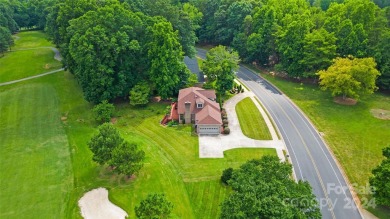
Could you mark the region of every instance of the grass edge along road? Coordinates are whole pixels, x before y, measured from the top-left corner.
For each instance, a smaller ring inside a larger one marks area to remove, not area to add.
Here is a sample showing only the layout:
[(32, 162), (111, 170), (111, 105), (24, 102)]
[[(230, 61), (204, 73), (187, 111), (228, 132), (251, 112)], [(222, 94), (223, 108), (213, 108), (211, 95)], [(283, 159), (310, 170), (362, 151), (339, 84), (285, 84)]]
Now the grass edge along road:
[(254, 103), (250, 97), (247, 97), (242, 100), (238, 102), (235, 108), (243, 134), (250, 138), (258, 140), (272, 140), (270, 132), (266, 123), (259, 110)]
[[(308, 117), (313, 123), (333, 152), (341, 165), (349, 180), (354, 187), (363, 203), (368, 203), (372, 198), (368, 191), (362, 188), (369, 187), (368, 179), (371, 174), (371, 170), (379, 164), (383, 158), (381, 151), (390, 141), (390, 121), (377, 119), (370, 112), (371, 109), (381, 109), (390, 110), (390, 97), (378, 92), (370, 96), (363, 97), (355, 106), (345, 106), (334, 103), (330, 92), (322, 91), (318, 86), (292, 82), (266, 74), (260, 73), (261, 76), (268, 80), (287, 95)], [(390, 213), (390, 209), (380, 207), (375, 209), (369, 206), (366, 208), (380, 218), (387, 218)], [(251, 69), (258, 73), (258, 70)]]

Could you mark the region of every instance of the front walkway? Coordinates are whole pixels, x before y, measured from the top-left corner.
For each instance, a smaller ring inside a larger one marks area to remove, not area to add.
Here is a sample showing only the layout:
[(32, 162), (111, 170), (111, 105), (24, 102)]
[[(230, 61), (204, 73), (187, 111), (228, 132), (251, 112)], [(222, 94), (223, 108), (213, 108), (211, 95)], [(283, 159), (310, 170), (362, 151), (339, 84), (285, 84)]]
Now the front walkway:
[[(272, 124), (267, 115), (259, 104), (255, 99), (253, 93), (248, 91), (238, 94), (233, 97), (224, 103), (224, 107), (227, 113), (228, 117), (230, 131), (230, 135), (209, 136), (203, 135), (199, 136), (199, 158), (223, 158), (224, 156), (223, 152), (227, 150), (238, 148), (275, 148), (278, 156), (282, 160), (280, 161), (285, 161), (285, 157), (283, 153), (283, 149), (285, 149), (285, 145), (283, 141), (279, 140), (275, 130)], [(273, 140), (255, 140), (247, 137), (242, 133), (238, 118), (235, 109), (236, 104), (240, 101), (249, 96), (258, 108), (264, 118), (267, 125), (270, 131)]]

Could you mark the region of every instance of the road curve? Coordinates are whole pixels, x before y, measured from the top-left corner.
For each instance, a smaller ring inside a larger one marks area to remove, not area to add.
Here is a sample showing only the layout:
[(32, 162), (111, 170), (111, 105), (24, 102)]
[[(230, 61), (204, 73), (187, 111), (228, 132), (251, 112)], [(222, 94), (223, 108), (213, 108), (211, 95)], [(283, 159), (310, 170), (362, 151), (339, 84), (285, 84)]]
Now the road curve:
[[(272, 85), (256, 74), (244, 67), (240, 66), (237, 75), (238, 79), (248, 87), (261, 101), (272, 117), (279, 129), (287, 147), (297, 179), (308, 181), (312, 187), (314, 193), (321, 208), (322, 218), (358, 219), (362, 217), (353, 198), (350, 190), (345, 180), (332, 155), (316, 130), (302, 113), (288, 98)], [(198, 56), (202, 58), (206, 58), (206, 50), (198, 49)]]

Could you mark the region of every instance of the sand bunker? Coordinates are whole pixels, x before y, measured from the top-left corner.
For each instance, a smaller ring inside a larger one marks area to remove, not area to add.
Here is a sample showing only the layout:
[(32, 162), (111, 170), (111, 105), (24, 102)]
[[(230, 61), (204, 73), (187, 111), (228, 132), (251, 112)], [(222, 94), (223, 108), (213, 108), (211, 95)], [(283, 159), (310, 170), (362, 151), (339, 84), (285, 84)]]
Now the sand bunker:
[(81, 210), (81, 214), (84, 219), (124, 219), (128, 216), (126, 212), (122, 209), (115, 205), (110, 202), (108, 198), (108, 193), (107, 189), (103, 188), (99, 188), (90, 191), (84, 194), (84, 196), (80, 199), (78, 203)]

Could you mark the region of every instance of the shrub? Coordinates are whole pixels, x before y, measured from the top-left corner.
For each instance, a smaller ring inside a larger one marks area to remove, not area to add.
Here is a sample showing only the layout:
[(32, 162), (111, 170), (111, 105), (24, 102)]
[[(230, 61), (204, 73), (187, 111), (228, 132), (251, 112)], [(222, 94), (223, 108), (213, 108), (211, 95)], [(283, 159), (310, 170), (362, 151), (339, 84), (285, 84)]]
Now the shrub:
[(224, 130), (224, 134), (230, 134), (230, 130), (229, 127), (225, 127)]
[(150, 90), (150, 86), (146, 83), (148, 82), (141, 82), (137, 84), (131, 89), (131, 90), (129, 94), (130, 104), (130, 105), (135, 106), (139, 105), (141, 106), (146, 105), (149, 101)]
[(179, 122), (172, 120), (168, 122), (167, 125), (169, 127), (175, 126), (179, 124), (177, 123)]
[(227, 120), (228, 116), (227, 118), (227, 115), (223, 115), (222, 118), (223, 120)]
[(155, 218), (153, 219), (164, 218), (170, 218), (171, 212), (174, 206), (171, 202), (167, 200), (164, 194), (149, 194), (146, 199), (142, 200), (140, 204), (135, 207), (135, 213), (137, 218), (142, 219), (148, 219)]
[(172, 106), (170, 105), (168, 106), (167, 106), (165, 110), (165, 114), (168, 115), (171, 113)]
[(207, 82), (203, 84), (202, 88), (205, 89), (214, 89), (214, 87), (212, 83), (211, 82)]
[(222, 121), (224, 125), (229, 123), (227, 119), (223, 119), (223, 121)]
[(198, 79), (197, 74), (192, 74), (192, 72), (189, 76), (187, 83), (187, 87), (191, 87), (195, 85), (197, 82), (198, 84)]
[(221, 181), (225, 184), (228, 185), (228, 180), (230, 180), (232, 176), (233, 170), (233, 168), (228, 168), (224, 170), (221, 177)]
[(102, 123), (109, 122), (112, 116), (115, 109), (114, 105), (110, 103), (109, 104), (107, 100), (105, 100), (98, 104), (93, 108), (93, 111), (95, 115), (95, 119), (100, 122)]

